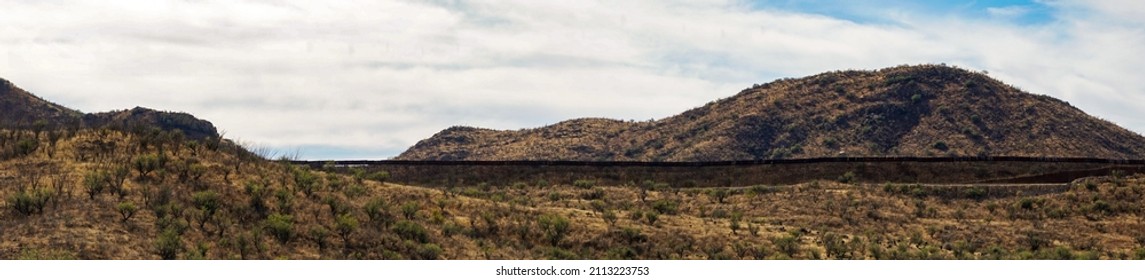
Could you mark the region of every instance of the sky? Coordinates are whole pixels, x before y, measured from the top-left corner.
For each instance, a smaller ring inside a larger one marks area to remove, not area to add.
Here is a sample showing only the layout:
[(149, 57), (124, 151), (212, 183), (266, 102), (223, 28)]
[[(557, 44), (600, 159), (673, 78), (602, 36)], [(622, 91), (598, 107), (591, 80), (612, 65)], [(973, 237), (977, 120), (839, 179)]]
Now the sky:
[(1029, 92), (1053, 96), (1098, 117), (1145, 134), (1145, 87), (1141, 73), (1145, 66), (1145, 1), (1114, 0), (956, 1), (833, 1), (643, 0), (621, 1), (350, 1), (234, 0), (58, 1), (2, 0), (0, 14), (0, 76), (43, 98), (87, 113), (139, 107), (186, 112), (209, 121), (239, 143), (305, 159), (387, 159), (441, 130), (456, 125), (503, 129), (532, 128), (582, 116), (631, 120), (661, 119), (776, 79), (847, 69), (871, 70), (906, 64), (943, 63), (982, 72)]

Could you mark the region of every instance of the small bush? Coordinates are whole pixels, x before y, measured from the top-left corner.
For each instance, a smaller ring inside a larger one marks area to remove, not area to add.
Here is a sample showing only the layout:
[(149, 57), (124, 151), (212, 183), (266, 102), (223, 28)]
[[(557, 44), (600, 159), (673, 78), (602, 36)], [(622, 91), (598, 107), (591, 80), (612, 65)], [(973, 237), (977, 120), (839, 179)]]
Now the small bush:
[(17, 212), (23, 215), (28, 216), (38, 213), (43, 213), (43, 209), (46, 205), (53, 195), (50, 191), (42, 189), (40, 190), (30, 190), (18, 192), (9, 197), (9, 205)]
[(83, 182), (84, 188), (90, 199), (94, 200), (96, 196), (104, 191), (106, 184), (108, 176), (107, 172), (99, 171), (91, 171), (85, 175)]
[(16, 143), (15, 156), (21, 157), (29, 155), (36, 151), (40, 146), (38, 141), (34, 139), (22, 139)]
[(388, 225), (393, 222), (393, 218), (389, 211), (389, 206), (385, 199), (381, 198), (375, 198), (366, 203), (363, 209), (369, 219), (369, 222), (384, 225)]
[(538, 224), (544, 233), (549, 242), (555, 247), (567, 234), (569, 232), (570, 222), (567, 218), (556, 214), (542, 214), (538, 219)]
[(773, 242), (777, 250), (783, 253), (789, 257), (794, 257), (800, 251), (798, 238), (789, 234), (784, 234), (784, 235), (773, 239)]
[(165, 155), (159, 154), (149, 154), (145, 155), (139, 155), (131, 162), (141, 177), (146, 177), (148, 174), (165, 166), (167, 159)]
[(365, 179), (376, 181), (380, 183), (384, 183), (390, 179), (390, 173), (386, 171), (378, 171), (376, 172), (371, 173), (365, 177), (367, 178)]
[(294, 179), (295, 185), (298, 191), (300, 191), (307, 196), (311, 196), (318, 190), (319, 184), (319, 178), (313, 173), (308, 170), (303, 168), (304, 169), (294, 169)]
[(420, 259), (427, 260), (435, 260), (439, 258), (443, 250), (439, 245), (432, 243), (429, 243), (421, 245), (417, 251), (417, 254)]
[(347, 213), (338, 216), (335, 220), (335, 229), (339, 234), (342, 238), (347, 247), (350, 242), (350, 235), (358, 228), (359, 224), (357, 219), (352, 215)]
[(655, 225), (658, 220), (659, 216), (660, 215), (656, 212), (651, 211), (644, 214), (645, 218), (647, 221), (648, 225)]
[(180, 235), (175, 229), (165, 229), (160, 235), (156, 242), (156, 247), (157, 253), (163, 260), (174, 260), (177, 256), (184, 248)]
[(116, 205), (116, 209), (120, 214), (122, 218), (121, 222), (127, 222), (138, 210), (136, 206), (131, 202), (124, 201), (126, 202), (121, 202)]
[(310, 229), (308, 234), (310, 238), (320, 250), (324, 250), (328, 245), (327, 239), (329, 235), (329, 231), (323, 226), (317, 225), (313, 225)]
[(655, 211), (661, 214), (672, 215), (676, 215), (678, 211), (678, 203), (672, 200), (668, 200), (658, 200), (653, 202), (652, 207)]
[(416, 213), (420, 210), (420, 205), (415, 202), (407, 202), (401, 206), (401, 210), (404, 217), (408, 220), (412, 220), (416, 217)]
[(581, 179), (579, 180), (574, 181), (573, 186), (579, 188), (585, 189), (589, 189), (595, 186), (595, 180)]
[(429, 238), (427, 230), (419, 224), (406, 220), (396, 222), (392, 228), (393, 232), (404, 239), (408, 240), (412, 240), (423, 243), (428, 242)]
[(282, 244), (287, 244), (294, 236), (293, 228), (294, 224), (293, 217), (290, 215), (272, 214), (265, 220), (265, 226), (278, 241)]

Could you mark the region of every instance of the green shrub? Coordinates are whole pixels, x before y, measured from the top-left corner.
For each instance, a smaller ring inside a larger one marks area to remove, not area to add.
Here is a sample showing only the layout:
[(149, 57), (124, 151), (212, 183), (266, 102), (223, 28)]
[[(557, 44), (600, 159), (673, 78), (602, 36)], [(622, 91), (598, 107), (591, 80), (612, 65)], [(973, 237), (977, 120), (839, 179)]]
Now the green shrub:
[(651, 211), (644, 214), (645, 218), (647, 221), (648, 225), (655, 225), (658, 220), (659, 215), (657, 212)]
[(266, 197), (270, 191), (265, 186), (256, 182), (248, 182), (245, 187), (244, 190), (248, 197), (248, 206), (259, 216), (265, 216), (269, 208), (266, 202)]
[(837, 179), (838, 182), (847, 184), (855, 182), (856, 178), (856, 174), (851, 171), (849, 171), (839, 176)]
[(347, 214), (342, 214), (336, 217), (335, 222), (335, 229), (339, 234), (342, 238), (347, 247), (350, 242), (350, 235), (358, 228), (359, 224), (357, 219), (353, 215), (346, 213)]
[(544, 214), (538, 217), (538, 224), (544, 233), (549, 242), (555, 247), (569, 232), (570, 222), (567, 218), (556, 214)]
[(657, 212), (661, 214), (672, 215), (676, 215), (678, 212), (678, 203), (672, 200), (663, 199), (665, 200), (657, 200), (652, 203), (652, 208)]
[(709, 196), (710, 196), (716, 199), (718, 203), (725, 203), (725, 199), (731, 194), (725, 189), (720, 188), (718, 189), (713, 189), (709, 192)]
[(389, 206), (385, 199), (381, 198), (375, 198), (366, 203), (363, 209), (371, 223), (380, 224), (384, 226), (393, 223), (393, 216), (389, 212)]
[(83, 183), (85, 188), (86, 193), (88, 194), (90, 199), (94, 200), (97, 195), (103, 192), (105, 188), (108, 176), (107, 172), (101, 171), (91, 171), (85, 175)]
[(404, 220), (398, 222), (393, 225), (392, 230), (393, 232), (404, 239), (417, 241), (423, 243), (428, 242), (429, 238), (427, 230), (421, 225), (408, 220)]
[(158, 154), (148, 154), (144, 155), (140, 155), (135, 158), (132, 163), (134, 167), (137, 171), (141, 177), (145, 177), (150, 173), (161, 168), (165, 165), (166, 161), (166, 156)]
[(350, 206), (346, 202), (339, 198), (333, 195), (327, 195), (322, 201), (327, 205), (332, 217), (337, 217), (350, 211)]
[(324, 250), (328, 245), (327, 239), (329, 235), (329, 231), (323, 226), (317, 225), (313, 225), (310, 229), (308, 234), (310, 238), (320, 250)]
[(439, 245), (432, 243), (427, 243), (419, 247), (417, 254), (421, 259), (426, 260), (435, 260), (439, 258), (443, 250)]
[(184, 249), (180, 234), (174, 229), (165, 229), (156, 241), (156, 247), (157, 253), (163, 260), (172, 260), (176, 258), (179, 252)]
[(17, 212), (23, 215), (28, 216), (38, 213), (43, 213), (43, 210), (49, 200), (53, 197), (53, 193), (51, 191), (44, 189), (40, 189), (38, 190), (30, 190), (20, 191), (10, 196), (8, 201), (10, 206)]
[(389, 180), (391, 176), (389, 172), (385, 171), (379, 171), (371, 173), (365, 177), (367, 178), (365, 179), (376, 181), (380, 183), (384, 183)]
[(282, 244), (286, 244), (293, 238), (294, 234), (293, 228), (294, 224), (293, 217), (290, 215), (272, 214), (265, 220), (265, 226), (278, 241)]
[(36, 151), (40, 146), (38, 141), (34, 139), (22, 139), (17, 142), (15, 152), (16, 156), (21, 157), (29, 155)]
[(576, 253), (556, 247), (550, 247), (545, 250), (545, 255), (547, 255), (548, 259), (553, 260), (572, 260), (579, 259)]
[(415, 202), (407, 202), (401, 206), (401, 210), (404, 217), (408, 220), (412, 220), (416, 217), (416, 213), (420, 210), (420, 205)]
[(783, 236), (777, 237), (773, 239), (773, 243), (776, 247), (776, 249), (784, 254), (789, 257), (794, 257), (800, 250), (799, 242), (797, 238), (789, 234), (784, 234)]
[(595, 186), (595, 181), (593, 180), (584, 179), (580, 179), (573, 182), (574, 187), (585, 189), (589, 189)]
[(364, 186), (360, 184), (351, 184), (344, 189), (343, 193), (349, 198), (355, 198), (360, 197), (368, 193), (368, 189)]
[(122, 218), (121, 222), (127, 222), (138, 210), (136, 206), (132, 202), (126, 201), (125, 202), (121, 202), (116, 205), (116, 209), (120, 214)]
[(307, 169), (302, 168), (294, 170), (294, 181), (298, 191), (300, 191), (307, 196), (311, 196), (318, 190), (319, 184), (319, 178), (313, 173)]

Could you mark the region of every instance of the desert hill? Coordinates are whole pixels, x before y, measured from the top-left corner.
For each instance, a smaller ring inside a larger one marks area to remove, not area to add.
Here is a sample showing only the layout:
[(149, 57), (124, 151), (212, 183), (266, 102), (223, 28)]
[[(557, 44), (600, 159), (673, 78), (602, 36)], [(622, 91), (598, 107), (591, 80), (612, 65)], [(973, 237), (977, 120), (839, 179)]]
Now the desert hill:
[(217, 131), (211, 122), (196, 118), (190, 114), (160, 111), (139, 107), (129, 110), (84, 114), (79, 111), (47, 101), (14, 85), (9, 81), (0, 78), (0, 128), (81, 128), (113, 128), (121, 130), (137, 130), (156, 129), (166, 131), (179, 131), (186, 137), (199, 140), (220, 137)]
[(396, 158), (406, 160), (496, 160), (685, 161), (741, 160), (851, 156), (1016, 156), (1135, 158), (1145, 157), (1145, 137), (1090, 115), (1064, 102), (1047, 96), (1031, 94), (980, 73), (940, 65), (897, 66), (873, 71), (835, 71), (797, 79), (783, 79), (746, 89), (733, 96), (658, 121), (632, 122), (604, 119), (576, 119), (538, 128), (508, 131), (461, 127), (449, 128), (419, 142)]
[[(287, 161), (273, 161), (222, 138), (194, 139), (194, 130), (213, 131), (212, 127), (189, 116), (141, 109), (85, 115), (43, 100), (7, 84), (0, 99), (10, 121), (0, 127), (0, 259), (1130, 259), (1145, 259), (1145, 203), (1145, 177), (1115, 172), (1058, 186), (929, 186), (917, 184), (856, 184), (844, 176), (837, 180), (726, 188), (702, 182), (686, 188), (684, 182), (644, 180), (640, 183), (609, 183), (572, 171), (573, 180), (517, 180), (505, 183), (450, 180), (449, 174), (436, 174), (442, 181), (415, 186), (395, 184), (385, 169), (324, 165), (321, 170)], [(542, 137), (587, 143), (609, 141), (633, 133), (674, 135), (676, 123), (712, 123), (711, 128), (694, 135), (719, 135), (735, 122), (721, 121), (714, 112), (741, 107), (734, 102), (756, 102), (736, 96), (661, 122), (635, 124), (601, 119), (576, 120), (529, 132)], [(513, 142), (520, 133), (454, 127), (435, 138), (443, 144), (471, 145), (496, 137)], [(554, 153), (608, 153), (608, 146), (572, 146)], [(632, 152), (633, 158), (676, 149), (676, 142), (663, 142), (659, 148)], [(937, 97), (911, 97), (911, 101), (938, 104)], [(909, 109), (876, 110), (856, 105), (861, 112), (883, 112)], [(644, 146), (658, 138), (630, 138)], [(776, 141), (797, 138), (787, 129)], [(861, 140), (836, 139), (842, 148)], [(979, 115), (978, 119), (994, 122), (998, 116)], [(856, 123), (846, 119), (835, 125), (843, 128)], [(471, 157), (462, 146), (456, 157)], [(784, 80), (762, 88), (781, 88)]]

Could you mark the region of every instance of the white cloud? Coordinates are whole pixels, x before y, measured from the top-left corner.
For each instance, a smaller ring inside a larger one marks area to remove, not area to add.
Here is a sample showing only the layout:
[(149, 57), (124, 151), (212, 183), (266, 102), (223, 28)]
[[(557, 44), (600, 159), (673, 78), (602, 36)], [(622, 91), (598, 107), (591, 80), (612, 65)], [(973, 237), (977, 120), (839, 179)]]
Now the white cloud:
[[(987, 69), (993, 75), (1027, 90), (1063, 98), (1091, 113), (1139, 131), (1145, 131), (1136, 109), (1145, 105), (1145, 88), (1134, 75), (1145, 60), (1138, 53), (1145, 40), (1142, 25), (1145, 12), (1137, 2), (1046, 2), (1055, 9), (1056, 20), (1040, 26), (909, 13), (892, 7), (884, 11), (890, 23), (867, 23), (773, 9), (753, 10), (739, 1), (686, 2), (640, 1), (484, 1), (469, 3), (298, 1), (173, 1), (103, 2), (9, 2), (0, 17), (0, 75), (41, 96), (88, 112), (142, 106), (190, 112), (210, 120), (233, 137), (278, 148), (313, 146), (397, 152), (441, 129), (456, 124), (512, 129), (543, 125), (574, 117), (661, 118), (732, 94), (751, 84), (839, 69), (871, 69), (903, 64), (947, 62), (974, 69)], [(1018, 17), (1018, 8), (997, 8), (988, 13)]]
[(1007, 6), (1003, 7), (988, 7), (986, 10), (988, 14), (994, 17), (1009, 18), (1013, 18), (1022, 16), (1028, 14), (1031, 10), (1027, 7), (1023, 6)]

